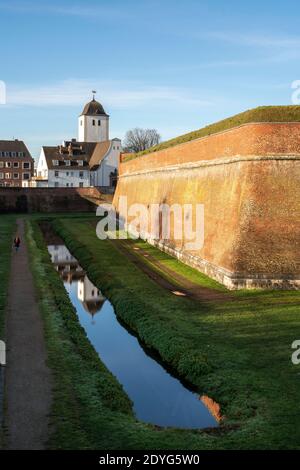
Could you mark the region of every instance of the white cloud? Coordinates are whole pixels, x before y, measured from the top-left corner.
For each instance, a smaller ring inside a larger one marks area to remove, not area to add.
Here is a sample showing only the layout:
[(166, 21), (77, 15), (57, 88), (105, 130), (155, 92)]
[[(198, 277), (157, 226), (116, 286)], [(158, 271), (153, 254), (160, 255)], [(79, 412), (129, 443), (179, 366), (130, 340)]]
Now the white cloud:
[(168, 105), (180, 105), (186, 107), (201, 107), (215, 105), (212, 101), (204, 99), (196, 93), (195, 94), (188, 90), (173, 87), (157, 86), (143, 86), (137, 83), (112, 82), (69, 79), (55, 84), (43, 85), (13, 85), (7, 84), (7, 104), (15, 106), (36, 106), (40, 107), (55, 106), (81, 106), (91, 98), (91, 90), (95, 89), (98, 90), (97, 98), (108, 108), (122, 109), (120, 108), (128, 109), (141, 107), (146, 105), (150, 107), (156, 107)]
[(241, 33), (218, 31), (210, 31), (212, 32), (201, 33), (197, 36), (200, 38), (214, 39), (219, 41), (233, 43), (233, 44), (250, 46), (259, 47), (268, 47), (285, 48), (300, 47), (300, 37), (282, 37), (263, 35), (258, 33), (256, 34), (245, 34)]

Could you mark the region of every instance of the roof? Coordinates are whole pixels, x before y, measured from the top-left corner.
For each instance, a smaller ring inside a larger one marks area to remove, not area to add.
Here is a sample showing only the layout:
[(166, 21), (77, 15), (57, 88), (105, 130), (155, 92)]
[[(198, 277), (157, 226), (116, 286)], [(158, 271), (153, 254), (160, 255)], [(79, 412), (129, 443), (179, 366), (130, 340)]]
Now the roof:
[(16, 139), (14, 140), (0, 140), (0, 151), (3, 152), (7, 151), (10, 152), (24, 152), (25, 156), (25, 158), (29, 158), (32, 159), (32, 157), (27, 147), (23, 141)]
[(165, 149), (180, 144), (211, 135), (216, 133), (225, 131), (244, 124), (256, 123), (263, 122), (267, 123), (290, 122), (300, 122), (300, 106), (296, 105), (289, 105), (285, 106), (262, 106), (252, 109), (246, 111), (225, 119), (195, 131), (182, 135), (161, 143), (144, 151), (126, 156), (124, 160), (125, 161), (150, 153)]
[[(76, 147), (74, 147), (74, 153), (70, 155), (67, 150), (67, 147), (63, 147), (64, 153), (61, 153), (60, 150), (61, 146), (46, 146), (42, 147), (44, 151), (45, 156), (47, 163), (48, 169), (57, 169), (63, 166), (63, 162), (68, 160), (71, 162), (70, 166), (64, 166), (64, 169), (72, 168), (72, 170), (82, 170), (89, 166), (89, 161), (96, 145), (96, 143), (76, 142)], [(53, 160), (57, 160), (59, 162), (58, 166), (53, 164)], [(78, 166), (77, 163), (79, 161), (83, 161), (83, 166)]]
[(89, 165), (91, 169), (97, 169), (97, 168), (108, 152), (111, 146), (111, 142), (112, 141), (108, 140), (103, 142), (97, 143), (91, 158), (89, 162)]
[(98, 116), (102, 115), (104, 116), (108, 116), (105, 112), (103, 107), (101, 103), (100, 103), (94, 99), (92, 101), (88, 102), (85, 106), (81, 115)]
[[(58, 146), (42, 146), (47, 163), (48, 169), (63, 169), (67, 171), (70, 169), (74, 170), (93, 169), (93, 170), (97, 169), (102, 160), (104, 159), (110, 149), (112, 144), (111, 140), (97, 143), (83, 142), (71, 142), (67, 143), (72, 146), (72, 155), (68, 151), (68, 147)], [(78, 160), (83, 162), (83, 167), (77, 164)], [(70, 161), (70, 165), (66, 166), (63, 162)], [(59, 164), (54, 166), (53, 161), (57, 160)]]

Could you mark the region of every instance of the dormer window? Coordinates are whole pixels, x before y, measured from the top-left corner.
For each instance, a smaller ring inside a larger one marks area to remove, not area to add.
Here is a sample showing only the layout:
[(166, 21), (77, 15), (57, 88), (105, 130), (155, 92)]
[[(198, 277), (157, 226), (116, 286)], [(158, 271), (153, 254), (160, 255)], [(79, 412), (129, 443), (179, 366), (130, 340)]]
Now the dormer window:
[(78, 160), (78, 166), (83, 166), (83, 161), (82, 160)]
[(71, 161), (69, 160), (65, 160), (65, 165), (67, 166), (71, 166)]
[(59, 165), (59, 161), (57, 160), (52, 160), (53, 167), (54, 166), (58, 166)]

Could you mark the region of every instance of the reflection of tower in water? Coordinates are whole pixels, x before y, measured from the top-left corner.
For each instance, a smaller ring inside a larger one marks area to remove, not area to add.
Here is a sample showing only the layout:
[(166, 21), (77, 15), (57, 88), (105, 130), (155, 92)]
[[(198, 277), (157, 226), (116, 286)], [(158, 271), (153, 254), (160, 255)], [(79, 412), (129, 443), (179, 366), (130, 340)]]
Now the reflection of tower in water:
[(81, 302), (84, 308), (92, 317), (92, 322), (94, 325), (94, 317), (100, 310), (105, 300), (105, 299), (99, 290), (90, 281), (86, 275), (84, 278), (79, 279), (77, 289), (78, 289), (77, 294), (78, 298)]
[(105, 300), (101, 293), (91, 282), (78, 262), (76, 258), (72, 256), (72, 255), (65, 245), (57, 244), (59, 245), (48, 245), (48, 251), (51, 257), (52, 262), (59, 273), (64, 282), (70, 285), (74, 282), (75, 286), (77, 285), (77, 296), (87, 313), (91, 314), (92, 318), (92, 322), (94, 325), (94, 317), (100, 310)]

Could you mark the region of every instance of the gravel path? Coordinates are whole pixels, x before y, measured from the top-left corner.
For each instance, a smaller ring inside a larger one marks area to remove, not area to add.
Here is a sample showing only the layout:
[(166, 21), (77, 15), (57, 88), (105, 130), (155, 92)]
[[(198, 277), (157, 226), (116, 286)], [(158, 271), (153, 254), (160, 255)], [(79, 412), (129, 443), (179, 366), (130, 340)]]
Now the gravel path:
[(51, 375), (46, 363), (47, 356), (46, 352), (42, 321), (39, 311), (35, 293), (32, 275), (30, 269), (24, 230), (24, 220), (18, 220), (18, 232), (22, 242), (21, 247), (18, 253), (14, 252), (12, 256), (11, 275), (10, 280), (6, 318), (7, 360), (5, 383), (5, 400), (6, 404), (5, 425), (7, 431), (6, 448), (11, 449), (44, 449), (48, 438), (49, 416), (51, 401)]

